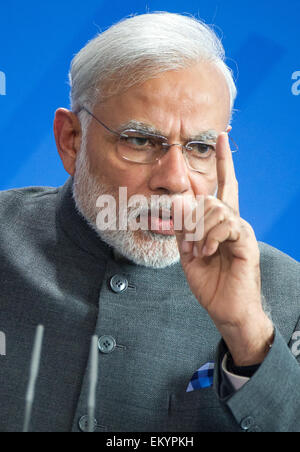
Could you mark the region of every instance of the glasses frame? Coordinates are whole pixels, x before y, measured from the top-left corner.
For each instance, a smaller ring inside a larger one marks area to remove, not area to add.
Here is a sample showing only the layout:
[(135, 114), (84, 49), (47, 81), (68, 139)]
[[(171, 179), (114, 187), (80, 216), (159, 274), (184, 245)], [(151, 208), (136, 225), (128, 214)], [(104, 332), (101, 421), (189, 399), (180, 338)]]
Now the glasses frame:
[[(152, 132), (148, 132), (144, 134), (151, 137), (159, 138), (166, 141), (165, 143), (162, 143), (162, 147), (165, 148), (166, 152), (173, 146), (180, 146), (184, 150), (185, 158), (188, 168), (196, 172), (202, 173), (202, 171), (195, 169), (191, 167), (187, 157), (186, 156), (189, 150), (188, 145), (195, 143), (204, 144), (208, 144), (212, 146), (212, 144), (207, 142), (198, 140), (190, 141), (184, 145), (180, 143), (168, 143), (167, 137), (151, 133)], [(100, 120), (88, 109), (84, 106), (81, 106), (77, 112), (78, 114), (83, 110), (96, 120), (99, 124), (109, 132), (114, 135), (120, 139), (122, 137), (127, 138), (126, 132), (134, 132), (142, 134), (137, 129), (127, 129), (123, 132), (118, 132), (110, 128)], [(150, 162), (138, 162), (127, 158), (122, 155), (123, 159), (134, 163), (141, 164), (152, 164), (157, 161), (161, 160), (161, 157), (154, 160)], [(235, 149), (230, 151), (235, 154), (239, 148), (235, 141), (229, 136), (230, 141), (234, 145)]]

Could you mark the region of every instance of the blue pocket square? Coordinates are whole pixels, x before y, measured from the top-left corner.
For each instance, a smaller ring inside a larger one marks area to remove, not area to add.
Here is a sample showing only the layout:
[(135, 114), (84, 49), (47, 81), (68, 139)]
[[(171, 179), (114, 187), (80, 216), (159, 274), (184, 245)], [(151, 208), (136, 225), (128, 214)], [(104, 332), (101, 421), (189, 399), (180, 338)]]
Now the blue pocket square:
[(214, 362), (208, 362), (195, 372), (186, 390), (186, 392), (191, 392), (199, 389), (211, 387), (213, 384), (213, 377), (215, 365)]

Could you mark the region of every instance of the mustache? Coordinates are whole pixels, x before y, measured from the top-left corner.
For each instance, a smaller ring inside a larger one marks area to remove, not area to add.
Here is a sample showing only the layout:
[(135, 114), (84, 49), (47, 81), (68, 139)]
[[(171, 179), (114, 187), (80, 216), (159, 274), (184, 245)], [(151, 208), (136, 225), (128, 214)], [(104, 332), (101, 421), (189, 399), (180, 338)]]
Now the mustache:
[[(159, 217), (167, 220), (172, 218), (173, 215), (172, 212), (173, 201), (177, 198), (183, 199), (182, 195), (153, 195), (144, 201), (143, 201), (142, 205), (136, 206), (129, 202), (127, 212), (127, 216), (128, 220), (135, 220), (139, 217), (148, 217), (150, 213), (150, 215), (154, 217)], [(191, 195), (187, 195), (189, 196), (185, 196), (185, 204), (188, 204), (191, 211), (197, 207), (197, 203), (196, 199)]]
[(136, 206), (128, 205), (128, 219), (135, 219), (140, 216), (141, 217), (145, 217), (150, 214), (153, 216), (163, 216), (169, 219), (172, 215), (172, 200), (165, 198), (167, 199), (161, 199), (157, 200), (149, 199), (147, 201), (147, 205), (143, 204), (144, 205)]

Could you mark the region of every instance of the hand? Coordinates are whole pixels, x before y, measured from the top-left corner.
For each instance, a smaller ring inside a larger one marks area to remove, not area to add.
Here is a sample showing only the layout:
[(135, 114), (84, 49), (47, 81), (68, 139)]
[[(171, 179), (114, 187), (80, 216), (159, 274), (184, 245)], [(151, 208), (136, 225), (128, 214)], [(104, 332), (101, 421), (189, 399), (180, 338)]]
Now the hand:
[[(235, 364), (239, 366), (257, 364), (263, 361), (268, 351), (267, 344), (271, 342), (273, 334), (273, 325), (264, 312), (262, 306), (261, 297), (260, 254), (256, 238), (252, 227), (239, 216), (238, 185), (236, 178), (233, 161), (227, 133), (219, 135), (216, 150), (218, 189), (217, 198), (207, 196), (204, 200), (204, 216), (200, 221), (204, 221), (204, 234), (201, 240), (194, 242), (185, 242), (185, 236), (188, 231), (184, 228), (180, 231), (175, 231), (181, 258), (182, 266), (191, 289), (201, 305), (206, 309), (222, 335), (231, 353)], [(183, 203), (185, 211), (187, 207), (182, 199), (174, 199), (173, 207), (178, 209), (178, 203)], [(197, 187), (193, 187), (195, 196), (201, 195)]]

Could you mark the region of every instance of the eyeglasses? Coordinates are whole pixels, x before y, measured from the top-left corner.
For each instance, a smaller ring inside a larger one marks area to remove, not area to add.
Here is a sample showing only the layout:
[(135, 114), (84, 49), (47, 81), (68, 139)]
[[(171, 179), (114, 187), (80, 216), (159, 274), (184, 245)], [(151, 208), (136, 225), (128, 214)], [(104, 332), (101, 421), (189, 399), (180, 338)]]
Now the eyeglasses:
[[(166, 137), (133, 129), (126, 129), (120, 133), (109, 128), (83, 105), (78, 112), (84, 110), (109, 132), (118, 137), (117, 148), (118, 154), (124, 159), (128, 161), (140, 164), (151, 164), (162, 159), (166, 152), (173, 146), (180, 146), (185, 157), (188, 168), (194, 171), (202, 173), (209, 173), (215, 168), (216, 162), (216, 140), (200, 141), (190, 141), (184, 145), (177, 143), (170, 144)], [(238, 148), (235, 142), (231, 139), (235, 147), (232, 152), (236, 152)]]

